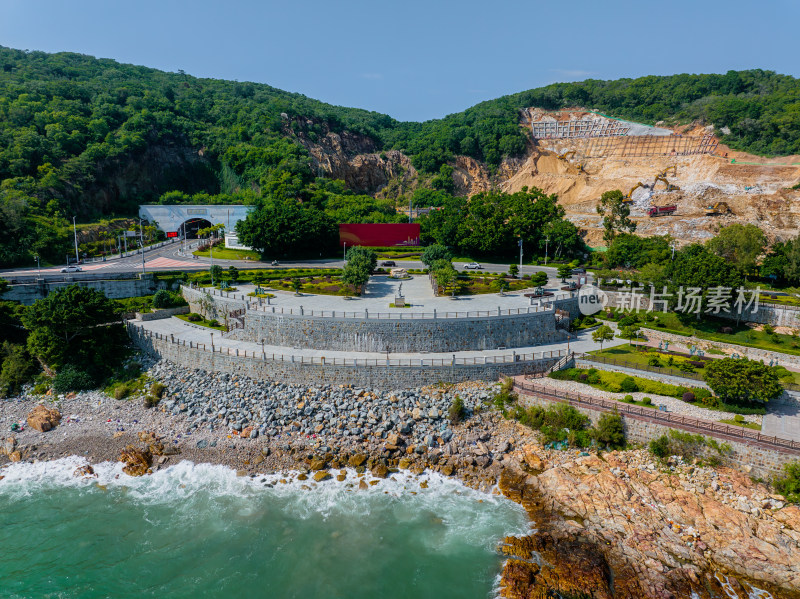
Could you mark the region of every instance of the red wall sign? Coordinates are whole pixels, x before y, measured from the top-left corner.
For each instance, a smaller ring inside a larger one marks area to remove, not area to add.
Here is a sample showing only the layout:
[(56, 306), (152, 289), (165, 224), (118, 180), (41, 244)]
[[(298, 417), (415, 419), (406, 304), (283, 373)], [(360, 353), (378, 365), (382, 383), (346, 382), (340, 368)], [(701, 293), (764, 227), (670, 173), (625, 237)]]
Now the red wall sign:
[(170, 231), (166, 232), (166, 237), (169, 238), (174, 238), (178, 237), (178, 232), (176, 231)]
[(340, 247), (346, 243), (349, 246), (368, 246), (377, 247), (400, 246), (419, 246), (420, 225), (416, 223), (402, 223), (398, 224), (390, 223), (388, 224), (339, 224)]

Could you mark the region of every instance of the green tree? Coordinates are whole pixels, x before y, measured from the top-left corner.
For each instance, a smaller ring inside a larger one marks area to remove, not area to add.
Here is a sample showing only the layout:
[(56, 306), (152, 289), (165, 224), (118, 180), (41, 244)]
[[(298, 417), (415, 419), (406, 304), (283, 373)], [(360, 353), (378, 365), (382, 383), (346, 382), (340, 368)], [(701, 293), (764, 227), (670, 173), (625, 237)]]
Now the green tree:
[(763, 231), (755, 225), (735, 223), (725, 227), (722, 227), (715, 237), (705, 243), (710, 251), (740, 268), (745, 274), (754, 270), (757, 260), (764, 252), (767, 243), (767, 239)]
[(595, 343), (599, 343), (602, 352), (602, 347), (604, 342), (614, 340), (614, 331), (610, 326), (606, 325), (602, 325), (592, 332), (592, 339)]
[(445, 260), (449, 262), (452, 258), (452, 254), (444, 245), (434, 244), (426, 247), (423, 251), (421, 257), (421, 261), (429, 268), (436, 262), (440, 260)]
[(781, 394), (783, 390), (779, 377), (775, 369), (755, 360), (724, 358), (708, 362), (703, 370), (703, 378), (711, 390), (725, 402), (738, 404), (754, 402), (765, 403)]
[(24, 384), (30, 381), (37, 371), (36, 365), (29, 354), (25, 346), (11, 343), (4, 341), (0, 347), (0, 354), (2, 365), (0, 369), (0, 398), (18, 394)]
[(509, 265), (508, 273), (512, 278), (516, 278), (519, 272), (519, 268), (517, 264), (513, 263)]
[(572, 268), (568, 263), (563, 265), (559, 266), (557, 271), (558, 275), (561, 279), (562, 283), (565, 283), (567, 278), (571, 277), (573, 273), (572, 272)]
[(235, 266), (231, 265), (228, 269), (228, 276), (231, 281), (235, 284), (239, 279), (240, 274), (238, 269)]
[(637, 325), (629, 325), (621, 328), (620, 335), (623, 339), (629, 339), (629, 345), (632, 345), (632, 340), (637, 337), (641, 328)]
[(623, 202), (623, 195), (621, 191), (617, 190), (609, 191), (603, 193), (597, 207), (597, 213), (602, 216), (602, 221), (604, 232), (603, 239), (609, 247), (619, 233), (633, 233), (636, 229), (636, 224), (629, 218), (630, 214), (630, 208), (627, 204)]
[(800, 504), (800, 461), (795, 460), (784, 465), (783, 475), (776, 477), (774, 481), (774, 486), (777, 491), (785, 497), (787, 501), (798, 504)]
[(212, 284), (217, 285), (222, 281), (223, 275), (223, 270), (221, 266), (217, 264), (215, 264), (210, 267), (209, 271), (212, 280)]
[(89, 373), (97, 381), (110, 372), (118, 363), (124, 353), (126, 342), (125, 332), (119, 321), (116, 305), (101, 292), (90, 288), (73, 285), (57, 289), (45, 298), (38, 300), (26, 310), (22, 317), (23, 324), (30, 332), (27, 343), (28, 351), (50, 368), (59, 369), (67, 363)]
[(531, 275), (531, 279), (530, 281), (532, 286), (538, 287), (542, 287), (547, 284), (548, 276), (546, 272), (542, 271), (537, 271)]

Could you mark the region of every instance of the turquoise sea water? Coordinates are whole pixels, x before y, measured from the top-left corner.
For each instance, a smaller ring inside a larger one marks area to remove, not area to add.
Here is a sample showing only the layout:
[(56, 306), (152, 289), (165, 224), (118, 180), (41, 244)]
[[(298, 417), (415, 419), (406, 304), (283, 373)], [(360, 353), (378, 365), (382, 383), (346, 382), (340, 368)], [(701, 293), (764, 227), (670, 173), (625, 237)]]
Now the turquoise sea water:
[[(356, 474), (350, 471), (347, 482), (327, 481), (305, 491), (298, 482), (269, 488), (260, 481), (276, 482), (281, 476), (245, 478), (224, 467), (184, 462), (146, 477), (133, 479), (122, 474), (119, 463), (97, 466), (98, 479), (78, 479), (71, 475), (82, 459), (70, 458), (49, 463), (15, 464), (0, 471), (0, 573), (0, 597), (25, 598), (253, 597), (298, 598), (485, 598), (493, 595), (502, 561), (494, 549), (504, 534), (523, 533), (529, 528), (525, 512), (512, 502), (472, 491), (451, 480), (431, 474), (418, 478), (400, 475), (358, 492)], [(421, 479), (428, 479), (429, 489), (419, 489)]]

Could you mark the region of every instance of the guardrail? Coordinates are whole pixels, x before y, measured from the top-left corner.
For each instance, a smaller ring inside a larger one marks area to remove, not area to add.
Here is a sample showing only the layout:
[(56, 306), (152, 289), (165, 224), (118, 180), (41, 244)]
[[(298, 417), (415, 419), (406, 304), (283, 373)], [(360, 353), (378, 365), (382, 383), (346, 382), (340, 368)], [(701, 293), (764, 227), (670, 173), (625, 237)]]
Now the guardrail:
[(237, 357), (285, 363), (328, 365), (333, 366), (378, 366), (401, 367), (454, 366), (471, 366), (529, 362), (533, 363), (560, 358), (566, 355), (566, 350), (525, 353), (512, 352), (507, 354), (457, 358), (454, 354), (451, 359), (431, 358), (397, 359), (377, 359), (345, 358), (288, 354), (268, 352), (264, 350), (250, 350), (207, 343), (201, 343), (147, 330), (128, 321), (127, 328), (129, 335), (141, 338), (149, 338), (194, 350)]
[(645, 408), (589, 395), (559, 392), (543, 386), (515, 380), (514, 388), (531, 395), (553, 400), (610, 411), (614, 411), (673, 427), (683, 428), (695, 432), (701, 432), (714, 436), (758, 443), (780, 450), (800, 453), (800, 441), (794, 441), (766, 435), (752, 429), (688, 417), (663, 411), (653, 408)]
[(574, 296), (570, 293), (558, 297), (554, 297), (545, 305), (503, 309), (498, 306), (497, 310), (467, 311), (439, 311), (435, 309), (430, 312), (418, 312), (402, 309), (395, 312), (371, 312), (366, 309), (362, 312), (339, 310), (307, 310), (302, 306), (287, 308), (253, 301), (253, 298), (244, 294), (228, 293), (221, 290), (190, 286), (191, 290), (206, 293), (212, 296), (239, 302), (243, 302), (249, 311), (257, 311), (279, 315), (327, 318), (336, 318), (370, 320), (410, 320), (435, 319), (484, 318), (502, 316), (509, 316), (542, 313), (555, 313), (553, 302), (569, 299)]

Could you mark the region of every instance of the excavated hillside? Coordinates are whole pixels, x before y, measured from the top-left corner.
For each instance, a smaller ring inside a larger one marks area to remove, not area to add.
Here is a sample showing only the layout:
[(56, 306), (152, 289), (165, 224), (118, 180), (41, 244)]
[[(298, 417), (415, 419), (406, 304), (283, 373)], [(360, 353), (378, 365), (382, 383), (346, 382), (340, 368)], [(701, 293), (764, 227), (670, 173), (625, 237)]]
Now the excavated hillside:
[[(783, 240), (800, 234), (800, 190), (790, 189), (800, 181), (800, 155), (769, 159), (734, 151), (719, 144), (713, 154), (637, 157), (602, 154), (602, 144), (613, 143), (645, 144), (655, 138), (634, 135), (616, 139), (550, 139), (537, 143), (532, 137), (525, 156), (504, 160), (493, 174), (482, 162), (466, 156), (458, 156), (451, 162), (456, 192), (464, 196), (495, 189), (514, 192), (526, 186), (557, 194), (570, 220), (584, 230), (587, 242), (594, 246), (602, 245), (601, 217), (596, 213), (596, 205), (603, 192), (618, 189), (627, 194), (639, 181), (643, 184), (633, 193), (632, 218), (637, 224), (637, 233), (644, 235), (670, 235), (680, 243), (702, 241), (714, 235), (719, 227), (736, 222), (758, 224), (772, 240)], [(307, 148), (319, 174), (344, 180), (355, 191), (393, 197), (399, 192), (414, 190), (420, 178), (407, 155), (398, 151), (378, 152), (371, 138), (353, 133), (338, 134), (328, 131), (313, 139), (303, 132), (303, 127), (291, 127), (288, 133)], [(691, 125), (676, 128), (671, 138), (677, 144), (712, 134), (713, 128)], [(677, 205), (675, 214), (652, 218), (647, 213), (651, 206)], [(731, 212), (707, 217), (706, 208), (725, 201)], [(529, 128), (531, 115), (541, 115), (539, 110), (530, 109), (522, 112), (521, 126)], [(667, 191), (664, 181), (654, 185), (655, 177), (669, 168), (666, 180), (678, 190)], [(622, 122), (638, 134), (647, 130), (645, 126)], [(665, 140), (665, 129), (654, 129), (660, 139)], [(571, 150), (576, 152), (565, 159), (558, 157)], [(593, 122), (604, 120), (590, 114)], [(572, 116), (590, 113), (572, 112)]]
[[(518, 191), (524, 186), (536, 186), (548, 193), (557, 193), (570, 220), (587, 232), (586, 240), (592, 245), (602, 245), (601, 217), (596, 212), (597, 200), (607, 190), (619, 189), (626, 193), (640, 181), (651, 188), (639, 187), (632, 195), (631, 215), (637, 226), (637, 233), (645, 235), (670, 235), (680, 242), (702, 241), (714, 235), (720, 226), (737, 222), (758, 224), (771, 239), (785, 239), (800, 234), (800, 191), (789, 189), (800, 180), (800, 166), (769, 166), (742, 164), (738, 162), (767, 162), (760, 158), (731, 152), (720, 146), (716, 155), (672, 156), (629, 158), (610, 157), (585, 159), (581, 170), (575, 160), (561, 160), (555, 152), (532, 148), (523, 165), (510, 176), (497, 182), (499, 188), (509, 192)], [(676, 205), (678, 210), (672, 215), (653, 218), (646, 215), (650, 206)], [(666, 177), (678, 190), (666, 191), (663, 181), (652, 187), (656, 175), (674, 165), (676, 176), (671, 173)], [(726, 202), (732, 213), (706, 217), (706, 208), (719, 202)], [(781, 158), (782, 163), (800, 162), (800, 157)], [(571, 143), (563, 140), (564, 151), (570, 149)], [(730, 163), (734, 153), (738, 156), (737, 163)]]

